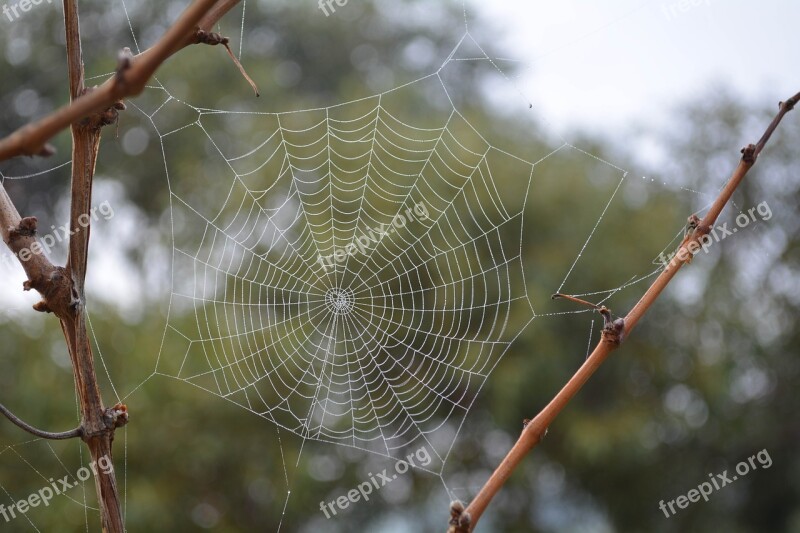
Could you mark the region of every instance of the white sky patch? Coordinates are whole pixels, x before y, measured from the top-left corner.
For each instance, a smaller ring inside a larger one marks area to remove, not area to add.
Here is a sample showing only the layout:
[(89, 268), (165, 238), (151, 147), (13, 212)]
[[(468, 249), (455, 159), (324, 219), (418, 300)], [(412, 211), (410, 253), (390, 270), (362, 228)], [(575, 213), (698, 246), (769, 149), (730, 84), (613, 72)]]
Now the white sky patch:
[[(490, 2), (467, 2), (468, 16), (487, 18), (506, 33), (498, 35), (498, 45), (512, 57), (524, 61), (526, 66), (519, 79), (520, 88), (545, 118), (561, 131), (569, 128), (588, 127), (603, 132), (616, 132), (635, 123), (648, 127), (657, 124), (676, 106), (717, 82), (747, 96), (774, 103), (797, 92), (797, 79), (791, 72), (794, 51), (800, 48), (800, 34), (794, 22), (800, 17), (800, 3), (774, 0), (756, 4), (742, 0), (688, 0), (689, 7), (682, 12), (678, 0), (613, 0), (602, 2), (570, 0), (547, 2), (524, 0), (497, 0)], [(526, 107), (525, 101), (506, 101), (509, 106)]]

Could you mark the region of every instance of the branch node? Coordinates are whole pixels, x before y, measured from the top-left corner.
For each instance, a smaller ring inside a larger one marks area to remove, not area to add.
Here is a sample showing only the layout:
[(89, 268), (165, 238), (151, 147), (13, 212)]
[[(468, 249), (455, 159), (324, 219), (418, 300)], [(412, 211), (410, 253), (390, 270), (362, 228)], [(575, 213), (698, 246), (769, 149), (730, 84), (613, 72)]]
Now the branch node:
[(125, 47), (118, 53), (117, 60), (117, 67), (115, 73), (115, 81), (117, 85), (124, 85), (125, 81), (124, 74), (133, 66), (134, 57), (129, 47)]
[[(105, 126), (118, 123), (119, 119), (119, 112), (126, 110), (126, 106), (122, 100), (118, 100), (104, 110), (95, 113), (85, 118), (77, 123), (81, 126), (90, 129), (98, 130)], [(97, 89), (96, 85), (95, 87), (88, 87), (83, 89), (81, 96), (86, 95)], [(118, 83), (121, 78), (117, 77), (116, 79)], [(121, 71), (117, 71), (118, 76)]]
[(450, 517), (448, 533), (469, 533), (471, 524), (471, 515), (465, 511), (465, 508), (462, 502), (457, 500), (450, 503)]
[(45, 300), (42, 300), (33, 305), (33, 309), (38, 312), (45, 313), (51, 313), (53, 312), (51, 308), (50, 308)]
[(85, 428), (82, 435), (83, 441), (88, 441), (106, 435), (110, 435), (113, 440), (115, 430), (124, 426), (128, 423), (129, 419), (128, 411), (126, 404), (118, 403), (112, 407), (106, 408), (102, 414), (102, 425), (94, 427), (90, 430)]
[(742, 156), (742, 160), (747, 164), (751, 164), (755, 163), (756, 157), (756, 145), (752, 144), (748, 144), (747, 146), (741, 149)]
[(603, 305), (598, 311), (603, 315), (604, 321), (604, 326), (602, 332), (602, 339), (606, 342), (617, 346), (623, 342), (624, 338), (625, 322), (623, 318), (618, 318), (613, 321), (610, 311)]
[(113, 430), (127, 425), (129, 418), (128, 409), (126, 405), (121, 403), (118, 403), (111, 408), (107, 408), (104, 414), (104, 421), (108, 429)]
[(696, 228), (700, 225), (701, 219), (695, 214), (693, 214), (688, 217), (684, 237), (691, 236)]
[(216, 32), (208, 32), (198, 27), (195, 33), (195, 44), (205, 44), (213, 46), (221, 44), (225, 45), (229, 45), (229, 39)]
[(16, 227), (9, 228), (8, 244), (12, 244), (15, 239), (22, 237), (32, 237), (36, 235), (37, 230), (38, 220), (34, 215), (30, 217), (25, 217), (20, 220)]
[(26, 292), (31, 289), (36, 289), (42, 296), (42, 300), (33, 306), (34, 311), (49, 313), (54, 313), (60, 318), (73, 315), (76, 308), (74, 304), (75, 298), (75, 294), (71, 280), (64, 267), (53, 267), (49, 275), (42, 278), (31, 279), (23, 282), (23, 288)]
[[(690, 242), (694, 241), (694, 246), (699, 247), (696, 243), (695, 239), (696, 233), (701, 224), (701, 219), (695, 214), (693, 214), (688, 217), (684, 233), (684, 237), (677, 250), (676, 255), (681, 254), (685, 256), (685, 264), (691, 264), (693, 257), (693, 253), (697, 251), (690, 248)], [(680, 251), (686, 246), (687, 246), (688, 255)]]

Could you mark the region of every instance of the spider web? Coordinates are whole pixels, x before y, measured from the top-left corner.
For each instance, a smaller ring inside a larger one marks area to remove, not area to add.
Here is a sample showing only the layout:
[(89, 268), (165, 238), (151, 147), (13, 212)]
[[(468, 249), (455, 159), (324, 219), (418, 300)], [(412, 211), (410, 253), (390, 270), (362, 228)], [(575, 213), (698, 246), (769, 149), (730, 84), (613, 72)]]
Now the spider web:
[[(193, 309), (195, 323), (169, 319), (167, 335), (179, 335), (186, 341), (185, 353), (162, 354), (157, 370), (228, 399), (302, 437), (353, 446), (393, 457), (413, 443), (427, 443), (442, 463), (452, 443), (433, 436), (452, 417), (462, 421), (489, 373), (533, 313), (528, 301), (521, 262), (522, 203), (510, 208), (497, 190), (492, 175), (493, 157), (510, 157), (491, 146), (454, 107), (435, 125), (416, 126), (399, 114), (394, 91), (328, 108), (296, 112), (254, 115), (260, 136), (256, 146), (240, 154), (225, 151), (205, 123), (221, 113), (199, 109), (195, 124), (162, 136), (165, 152), (200, 131), (229, 168), (225, 175), (202, 176), (214, 180), (213, 193), (198, 199), (196, 182), (187, 191), (171, 184), (173, 215), (184, 229), (175, 232), (172, 303), (177, 310)], [(509, 327), (509, 317), (517, 306), (524, 307), (524, 320)], [(416, 83), (437, 83), (446, 96), (446, 87), (437, 75)], [(532, 169), (521, 175), (521, 192), (526, 193)]]
[[(530, 162), (489, 143), (454, 102), (442, 69), (457, 62), (486, 61), (513, 85), (500, 66), (502, 60), (491, 58), (469, 34), (465, 15), (465, 34), (436, 72), (392, 90), (342, 104), (298, 111), (263, 113), (211, 109), (183, 102), (156, 78), (146, 92), (163, 96), (152, 110), (131, 102), (158, 133), (169, 187), (172, 228), (172, 286), (167, 324), (155, 371), (123, 399), (128, 398), (154, 376), (166, 376), (228, 400), (274, 424), (283, 457), (282, 429), (308, 440), (347, 446), (393, 458), (401, 458), (410, 447), (424, 445), (437, 461), (425, 469), (440, 478), (451, 498), (473, 494), (473, 487), (447, 487), (443, 470), (464, 421), (484, 384), (515, 338), (537, 317), (586, 312), (581, 310), (536, 315), (527, 293), (521, 256), (523, 216), (535, 167), (562, 149), (575, 150), (618, 172), (619, 181), (558, 290), (566, 285), (628, 173), (564, 141), (558, 149)], [(14, 456), (47, 480), (19, 449), (46, 446), (64, 471), (70, 472), (50, 445), (38, 440), (0, 449), (0, 456)], [(206, 150), (194, 167), (178, 166), (172, 155), (186, 145)], [(493, 170), (514, 168), (515, 186), (510, 191), (497, 188)], [(657, 273), (659, 267), (619, 286), (578, 296), (610, 296)], [(409, 108), (408, 101), (418, 101), (421, 94), (442, 104), (422, 113)], [(120, 1), (137, 51), (139, 46), (124, 0)], [(45, 171), (2, 179), (27, 178), (62, 168), (67, 162)], [(288, 504), (291, 484), (284, 458)], [(588, 325), (590, 342), (595, 331), (593, 319)], [(247, 5), (242, 3), (242, 36)], [(82, 505), (89, 521), (84, 489)]]

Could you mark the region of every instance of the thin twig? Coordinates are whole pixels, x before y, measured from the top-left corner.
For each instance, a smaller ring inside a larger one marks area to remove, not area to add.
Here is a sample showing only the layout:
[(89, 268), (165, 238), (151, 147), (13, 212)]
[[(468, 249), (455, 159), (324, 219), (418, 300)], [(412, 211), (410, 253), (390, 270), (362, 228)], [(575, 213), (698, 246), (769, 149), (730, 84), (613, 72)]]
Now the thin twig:
[(240, 0), (196, 0), (183, 13), (154, 46), (134, 57), (131, 66), (120, 76), (114, 76), (90, 92), (37, 121), (22, 127), (0, 141), (0, 161), (21, 155), (43, 155), (52, 153), (53, 149), (46, 144), (49, 139), (79, 120), (112, 107), (115, 103), (127, 97), (138, 95), (156, 70), (164, 61), (180, 49), (191, 44), (197, 27), (207, 30), (220, 19), (214, 17), (223, 15)]
[(206, 44), (212, 46), (223, 45), (234, 64), (253, 90), (256, 97), (260, 96), (256, 83), (252, 80), (239, 60), (232, 51), (229, 45), (230, 39), (215, 32), (209, 32), (202, 29), (198, 28), (196, 35), (196, 44)]
[(53, 440), (64, 440), (82, 437), (83, 431), (81, 427), (78, 427), (72, 430), (58, 433), (44, 431), (36, 428), (25, 422), (15, 415), (2, 404), (0, 404), (0, 412), (4, 415), (13, 423), (30, 434), (44, 439)]
[(551, 297), (553, 300), (561, 298), (566, 299), (585, 306), (595, 309), (599, 310), (600, 306), (579, 298), (572, 296), (559, 293), (554, 293)]
[(743, 148), (739, 164), (705, 216), (687, 236), (679, 247), (673, 259), (661, 273), (627, 315), (617, 322), (621, 329), (618, 336), (607, 335), (605, 328), (603, 337), (585, 362), (551, 401), (535, 418), (525, 425), (520, 437), (466, 509), (457, 502), (451, 505), (448, 533), (467, 533), (471, 532), (493, 498), (500, 490), (524, 458), (543, 438), (552, 422), (606, 359), (630, 333), (683, 265), (696, 253), (734, 192), (752, 166), (782, 119), (800, 100), (800, 92), (779, 105), (779, 111), (757, 144)]

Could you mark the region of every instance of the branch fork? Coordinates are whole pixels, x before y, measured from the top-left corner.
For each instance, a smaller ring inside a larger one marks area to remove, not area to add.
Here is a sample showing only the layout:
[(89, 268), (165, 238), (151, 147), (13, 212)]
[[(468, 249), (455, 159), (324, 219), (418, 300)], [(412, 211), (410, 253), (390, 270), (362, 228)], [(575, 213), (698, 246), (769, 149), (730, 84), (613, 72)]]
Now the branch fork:
[(3, 235), (5, 242), (21, 263), (29, 279), (23, 282), (23, 290), (28, 291), (35, 288), (40, 294), (43, 300), (34, 305), (35, 310), (41, 312), (52, 312), (60, 318), (74, 316), (79, 301), (70, 276), (64, 267), (55, 266), (45, 257), (43, 247), (36, 239), (38, 220), (33, 216), (21, 218), (3, 189), (0, 193), (0, 209), (2, 207), (3, 223), (13, 222), (4, 228)]
[[(126, 106), (122, 100), (118, 100), (107, 108), (96, 112), (80, 120), (77, 124), (81, 127), (91, 130), (99, 130), (105, 126), (118, 123), (119, 119), (119, 112), (126, 110)], [(83, 89), (82, 96), (87, 95), (93, 91), (98, 87), (90, 87)]]
[(33, 288), (42, 295), (42, 300), (33, 306), (35, 311), (47, 313), (52, 313), (63, 319), (73, 316), (78, 307), (79, 301), (75, 296), (74, 286), (65, 267), (55, 266), (45, 280), (27, 281), (23, 282), (23, 290), (27, 291)]
[(115, 430), (124, 426), (128, 423), (129, 419), (128, 410), (126, 404), (118, 403), (113, 407), (105, 409), (102, 417), (105, 427), (101, 427), (93, 430), (88, 429), (82, 425), (72, 430), (58, 433), (45, 431), (39, 429), (23, 421), (2, 404), (0, 404), (0, 413), (7, 417), (10, 421), (25, 431), (37, 437), (48, 440), (65, 440), (75, 438), (80, 438), (87, 442), (98, 437), (109, 436), (112, 440)]
[(602, 340), (615, 346), (619, 345), (624, 341), (625, 325), (624, 318), (612, 319), (610, 310), (604, 306), (601, 306), (598, 310), (604, 319), (604, 326), (601, 334)]
[(602, 331), (602, 340), (615, 346), (619, 345), (624, 340), (625, 328), (625, 322), (623, 318), (614, 319), (610, 310), (604, 305), (598, 305), (576, 297), (559, 293), (556, 293), (551, 296), (552, 300), (562, 298), (596, 310), (603, 316), (604, 324)]
[[(159, 66), (169, 57), (194, 41), (197, 27), (209, 29), (240, 0), (195, 0), (154, 46), (135, 57), (125, 48), (119, 53), (116, 74), (98, 87), (85, 88), (77, 0), (64, 0), (64, 12), (70, 103), (44, 118), (22, 127), (0, 141), (0, 161), (19, 155), (51, 156), (55, 151), (47, 141), (60, 131), (72, 127), (72, 170), (70, 226), (73, 230), (81, 226), (81, 218), (87, 216), (91, 199), (92, 186), (102, 127), (117, 122), (125, 98), (139, 94)], [(36, 217), (22, 218), (0, 181), (0, 234), (23, 266), (28, 279), (23, 286), (24, 290), (36, 289), (44, 298), (33, 307), (38, 311), (54, 313), (60, 320), (72, 363), (80, 411), (81, 426), (68, 432), (54, 433), (42, 431), (24, 422), (0, 404), (0, 413), (24, 430), (43, 439), (66, 439), (79, 437), (85, 442), (94, 461), (111, 456), (115, 430), (127, 424), (129, 419), (127, 407), (121, 403), (109, 408), (104, 407), (95, 369), (84, 309), (83, 295), (88, 255), (89, 230), (73, 233), (70, 238), (68, 259), (65, 267), (54, 266), (44, 254), (44, 249), (36, 239)], [(95, 479), (102, 529), (109, 533), (123, 533), (125, 529), (116, 479), (113, 474)]]

